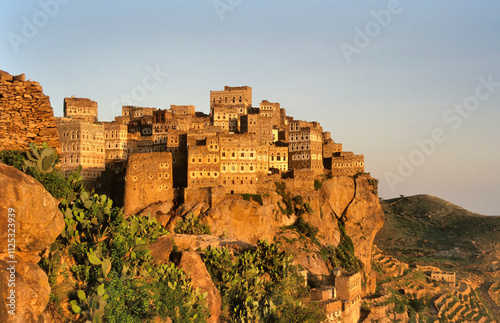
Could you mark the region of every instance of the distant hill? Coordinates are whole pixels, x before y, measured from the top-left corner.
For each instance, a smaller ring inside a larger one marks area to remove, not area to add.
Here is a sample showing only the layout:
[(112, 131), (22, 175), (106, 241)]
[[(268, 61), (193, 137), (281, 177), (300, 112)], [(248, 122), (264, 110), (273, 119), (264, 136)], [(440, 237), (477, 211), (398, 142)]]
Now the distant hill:
[(380, 201), (386, 218), (383, 228), (378, 232), (374, 243), (380, 248), (393, 256), (408, 262), (436, 264), (458, 271), (478, 273), (493, 277), (500, 277), (500, 216), (485, 216), (474, 213), (444, 200), (430, 195), (417, 195)]

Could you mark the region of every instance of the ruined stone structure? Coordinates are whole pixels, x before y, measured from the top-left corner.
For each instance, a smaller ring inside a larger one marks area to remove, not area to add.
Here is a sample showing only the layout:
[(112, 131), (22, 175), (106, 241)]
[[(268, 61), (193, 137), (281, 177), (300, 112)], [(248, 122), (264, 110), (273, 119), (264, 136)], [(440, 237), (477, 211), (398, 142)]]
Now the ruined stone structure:
[(456, 276), (455, 272), (448, 272), (438, 271), (434, 271), (432, 272), (431, 273), (431, 278), (435, 280), (445, 282), (454, 287), (456, 282)]
[(173, 201), (174, 197), (172, 174), (172, 157), (171, 153), (165, 152), (158, 153), (154, 152), (152, 153), (134, 154), (129, 157), (127, 166), (125, 182), (124, 215), (130, 215), (135, 214), (153, 203), (169, 201)]
[(37, 82), (26, 80), (24, 74), (13, 76), (3, 71), (0, 71), (0, 150), (8, 149), (24, 151), (28, 149), (28, 143), (33, 142), (39, 144), (46, 142), (49, 146), (54, 147), (59, 153), (61, 147), (59, 136), (52, 108), (48, 96), (44, 95), (42, 88)]
[(175, 115), (178, 116), (183, 115), (187, 116), (188, 115), (195, 115), (195, 106), (193, 105), (171, 105), (170, 108), (171, 112)]

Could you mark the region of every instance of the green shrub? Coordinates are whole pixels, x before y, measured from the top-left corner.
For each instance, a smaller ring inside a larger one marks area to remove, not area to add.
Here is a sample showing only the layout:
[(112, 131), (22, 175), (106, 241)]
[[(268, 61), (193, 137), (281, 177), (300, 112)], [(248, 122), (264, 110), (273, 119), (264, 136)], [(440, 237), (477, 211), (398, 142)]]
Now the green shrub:
[(283, 192), (286, 190), (286, 183), (284, 182), (275, 182), (276, 190), (279, 195), (281, 190), (282, 193)]
[(296, 205), (301, 206), (304, 204), (304, 200), (302, 196), (301, 195), (297, 195), (293, 197), (293, 201)]
[(17, 150), (4, 150), (0, 151), (0, 160), (7, 165), (14, 167), (17, 169), (22, 171), (23, 169), (24, 162), (26, 158), (23, 153)]
[(245, 252), (232, 260), (229, 251), (225, 248), (207, 248), (202, 257), (212, 278), (220, 292), (223, 300), (222, 313), (223, 320), (234, 322), (312, 322), (319, 322), (325, 319), (325, 312), (314, 303), (305, 305), (299, 301), (308, 295), (307, 289), (300, 286), (301, 277), (298, 275), (296, 267), (291, 265), (291, 259), (280, 248), (280, 243), (269, 244), (263, 241), (259, 241), (256, 250)]
[(363, 264), (360, 259), (355, 256), (353, 243), (349, 236), (346, 234), (344, 225), (340, 221), (338, 224), (341, 235), (341, 240), (337, 247), (333, 246), (328, 246), (322, 247), (321, 255), (327, 255), (329, 265), (333, 268), (340, 267), (345, 269), (348, 273), (352, 274), (358, 272), (363, 268)]
[(321, 181), (317, 179), (315, 179), (314, 182), (314, 189), (317, 190), (318, 190), (322, 188), (322, 183), (323, 185), (322, 181)]
[[(113, 202), (104, 195), (90, 194), (85, 191), (78, 171), (69, 176), (66, 182), (71, 191), (65, 198), (60, 201), (59, 207), (64, 216), (65, 227), (57, 239), (44, 254), (40, 262), (40, 267), (46, 272), (53, 291), (58, 290), (58, 277), (62, 275), (64, 283), (74, 288), (65, 294), (63, 299), (53, 294), (50, 299), (59, 299), (62, 303), (69, 302), (74, 315), (55, 313), (63, 321), (75, 321), (79, 314), (79, 321), (100, 322), (104, 320), (108, 322), (150, 322), (162, 318), (170, 317), (175, 322), (205, 322), (208, 316), (204, 295), (193, 289), (182, 270), (177, 268), (172, 264), (157, 265), (152, 263), (149, 245), (159, 237), (168, 233), (154, 218), (132, 216), (125, 219), (121, 209), (113, 207)], [(54, 310), (58, 311), (57, 306), (52, 306)]]
[(314, 242), (317, 242), (317, 235), (319, 231), (319, 229), (308, 222), (306, 222), (302, 216), (298, 216), (297, 219), (293, 225), (287, 227), (294, 230), (300, 233), (309, 238)]
[[(0, 151), (0, 160), (6, 164), (24, 172), (39, 181), (51, 195), (58, 199), (60, 199), (68, 195), (72, 191), (64, 175), (55, 168), (59, 161), (59, 158), (52, 148), (49, 148), (46, 143), (43, 143), (41, 147), (39, 147), (32, 143), (29, 144), (31, 152), (23, 153), (16, 150), (6, 150)], [(26, 156), (30, 158), (29, 160)]]
[(193, 217), (193, 214), (188, 214), (183, 221), (179, 221), (175, 224), (174, 233), (185, 234), (200, 235), (207, 234), (211, 234), (210, 226), (202, 221), (197, 217)]
[(261, 205), (263, 205), (263, 202), (262, 195), (258, 194), (251, 194), (245, 193), (247, 194), (241, 194), (244, 200), (248, 201), (253, 200)]
[(276, 191), (282, 198), (283, 203), (285, 204), (285, 208), (284, 209), (278, 201), (278, 206), (283, 214), (290, 216), (291, 215), (295, 212), (292, 199), (290, 195), (286, 190), (286, 184), (283, 182), (275, 182), (276, 190)]

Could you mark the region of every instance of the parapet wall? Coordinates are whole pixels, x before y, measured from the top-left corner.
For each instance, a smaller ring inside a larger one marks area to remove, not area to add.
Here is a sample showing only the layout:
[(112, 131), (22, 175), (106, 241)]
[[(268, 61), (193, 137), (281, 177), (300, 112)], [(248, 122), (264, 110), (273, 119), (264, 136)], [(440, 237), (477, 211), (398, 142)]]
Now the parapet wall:
[(30, 142), (40, 143), (45, 142), (50, 146), (55, 148), (58, 153), (62, 152), (55, 118), (53, 112), (48, 96), (44, 95), (42, 88), (37, 82), (26, 80), (24, 74), (13, 76), (6, 72), (0, 71), (0, 150), (9, 149), (26, 151)]

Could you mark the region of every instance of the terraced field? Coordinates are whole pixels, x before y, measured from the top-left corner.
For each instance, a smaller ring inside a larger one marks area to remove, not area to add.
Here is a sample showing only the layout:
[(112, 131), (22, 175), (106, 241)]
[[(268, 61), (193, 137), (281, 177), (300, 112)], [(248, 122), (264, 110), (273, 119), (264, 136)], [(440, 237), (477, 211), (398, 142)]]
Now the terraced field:
[(442, 295), (433, 302), (438, 312), (438, 318), (444, 322), (476, 322), (485, 323), (496, 322), (493, 316), (484, 305), (484, 304), (475, 289), (471, 288), (467, 280), (463, 280), (460, 284), (459, 289)]

